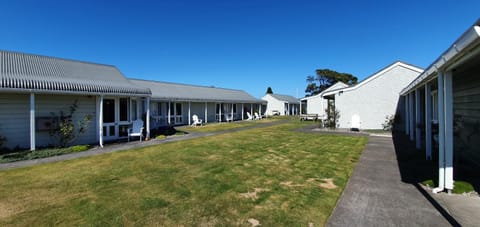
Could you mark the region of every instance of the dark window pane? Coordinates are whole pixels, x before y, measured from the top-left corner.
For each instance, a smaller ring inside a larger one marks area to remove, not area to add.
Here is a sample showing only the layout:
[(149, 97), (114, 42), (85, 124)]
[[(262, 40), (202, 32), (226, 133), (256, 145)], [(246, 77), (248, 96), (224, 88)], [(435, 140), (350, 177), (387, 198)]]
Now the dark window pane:
[(109, 136), (115, 136), (115, 126), (109, 126)]
[(170, 103), (170, 110), (169, 108), (170, 115), (174, 115), (174, 103)]
[(120, 98), (120, 121), (128, 121), (128, 98)]
[(128, 131), (129, 125), (120, 125), (119, 128), (119, 137), (124, 137), (128, 136)]
[(103, 104), (103, 122), (106, 123), (111, 123), (115, 122), (115, 103), (113, 99), (104, 99)]
[(157, 105), (157, 115), (162, 116), (163, 115), (162, 112), (162, 105), (163, 103), (158, 102)]
[(182, 104), (180, 103), (176, 103), (176, 115), (182, 115)]

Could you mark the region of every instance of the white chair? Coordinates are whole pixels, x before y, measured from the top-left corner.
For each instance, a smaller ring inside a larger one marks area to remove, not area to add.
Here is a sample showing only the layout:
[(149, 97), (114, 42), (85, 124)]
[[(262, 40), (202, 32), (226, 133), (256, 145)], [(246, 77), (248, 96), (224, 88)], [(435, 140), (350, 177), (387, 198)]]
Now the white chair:
[(198, 119), (200, 118), (195, 114), (193, 115), (192, 116), (193, 123), (191, 125), (192, 127), (196, 127), (198, 125), (203, 125), (203, 121), (202, 119)]
[(251, 112), (246, 112), (247, 114), (247, 118), (248, 116), (247, 120), (253, 120), (253, 116), (249, 113)]
[(255, 116), (255, 120), (260, 120), (263, 118), (257, 113), (259, 112), (255, 112), (254, 114)]
[(130, 141), (130, 137), (136, 136), (140, 137), (140, 141), (142, 141), (143, 133), (143, 129), (144, 129), (143, 125), (143, 121), (139, 119), (132, 122), (132, 128), (129, 128), (128, 131), (128, 141)]
[(227, 114), (225, 113), (224, 115), (226, 123), (227, 122), (233, 122), (233, 116), (231, 114)]

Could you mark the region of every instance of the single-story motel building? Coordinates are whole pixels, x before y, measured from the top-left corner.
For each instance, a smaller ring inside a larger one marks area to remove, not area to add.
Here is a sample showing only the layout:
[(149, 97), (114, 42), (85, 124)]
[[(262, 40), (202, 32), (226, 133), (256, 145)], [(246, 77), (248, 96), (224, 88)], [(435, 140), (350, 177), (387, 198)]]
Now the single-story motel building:
[(366, 129), (382, 129), (387, 117), (394, 115), (399, 119), (404, 119), (402, 110), (403, 104), (400, 98), (400, 91), (406, 86), (423, 71), (423, 69), (403, 62), (397, 61), (380, 70), (358, 83), (349, 87), (340, 86), (340, 88), (324, 91), (321, 95), (328, 103), (327, 108), (334, 108), (338, 110), (340, 116), (337, 123), (337, 128)]
[(318, 114), (325, 113), (324, 108), (337, 108), (340, 113), (337, 127), (342, 128), (381, 129), (387, 116), (395, 115), (397, 124), (395, 129), (404, 132), (414, 142), (417, 150), (425, 150), (426, 159), (432, 159), (432, 152), (438, 148), (439, 166), (439, 187), (434, 189), (434, 192), (453, 189), (454, 177), (454, 165), (463, 167), (468, 165), (468, 172), (479, 172), (480, 162), (480, 19), (461, 36), (425, 70), (403, 62), (395, 62), (357, 84), (352, 86), (347, 86), (335, 84), (336, 88), (330, 88), (319, 94), (314, 96), (303, 98), (302, 102), (306, 105), (307, 114)]
[(255, 98), (246, 92), (239, 90), (131, 79), (126, 78), (115, 66), (78, 61), (7, 51), (0, 51), (0, 136), (7, 138), (2, 147), (13, 149), (27, 149), (34, 150), (38, 147), (45, 147), (56, 143), (55, 138), (49, 134), (49, 128), (52, 124), (52, 114), (59, 116), (61, 112), (67, 114), (71, 106), (75, 103), (77, 107), (72, 117), (72, 122), (77, 122), (87, 115), (91, 117), (87, 130), (78, 138), (75, 144), (90, 144), (97, 143), (102, 147), (104, 142), (126, 138), (133, 121), (139, 119), (144, 119), (146, 136), (148, 137), (152, 128), (170, 125), (181, 125), (190, 124), (194, 113), (205, 122), (219, 122), (239, 120), (246, 118), (247, 113), (260, 112), (266, 109), (266, 102)]
[(470, 172), (479, 173), (480, 163), (480, 19), (462, 35), (425, 70), (400, 92), (406, 105), (405, 111), (406, 118), (404, 122), (405, 134), (409, 136), (410, 140), (415, 142), (417, 149), (425, 148), (427, 159), (431, 159), (433, 150), (438, 147), (439, 169), (439, 187), (434, 192), (454, 189), (454, 167), (469, 166)]
[(261, 99), (266, 101), (267, 103), (266, 115), (270, 116), (278, 114), (283, 116), (286, 115), (286, 116), (291, 115), (298, 115), (300, 110), (300, 100), (294, 97), (289, 95), (277, 94), (267, 94)]

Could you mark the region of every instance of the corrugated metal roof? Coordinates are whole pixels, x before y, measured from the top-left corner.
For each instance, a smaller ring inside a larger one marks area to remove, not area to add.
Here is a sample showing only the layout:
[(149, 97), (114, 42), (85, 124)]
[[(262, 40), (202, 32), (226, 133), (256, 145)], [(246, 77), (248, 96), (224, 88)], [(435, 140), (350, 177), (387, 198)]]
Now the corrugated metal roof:
[(126, 95), (151, 95), (150, 89), (135, 85), (125, 78), (121, 72), (114, 66), (90, 63), (36, 55), (6, 51), (0, 51), (0, 90), (21, 91), (30, 90), (38, 92), (97, 94)]
[(134, 79), (129, 80), (140, 86), (149, 88), (152, 92), (152, 99), (161, 100), (170, 100), (202, 102), (206, 101), (213, 102), (225, 102), (248, 103), (264, 103), (265, 101), (256, 98), (244, 91), (240, 90), (210, 87), (166, 82), (153, 81)]
[(276, 94), (269, 94), (273, 97), (281, 101), (283, 101), (293, 104), (300, 104), (300, 101), (296, 98), (292, 96), (288, 95)]

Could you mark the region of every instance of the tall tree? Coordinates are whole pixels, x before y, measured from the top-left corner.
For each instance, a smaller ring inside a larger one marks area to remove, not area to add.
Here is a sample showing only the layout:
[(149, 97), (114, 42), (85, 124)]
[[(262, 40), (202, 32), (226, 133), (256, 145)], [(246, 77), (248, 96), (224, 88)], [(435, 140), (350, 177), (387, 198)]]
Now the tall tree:
[(336, 71), (328, 69), (318, 69), (315, 71), (317, 75), (313, 76), (309, 75), (306, 80), (307, 84), (305, 91), (308, 97), (320, 93), (329, 87), (338, 82), (342, 82), (348, 85), (353, 85), (357, 83), (358, 79), (354, 76), (352, 74), (336, 72)]
[(266, 93), (267, 94), (273, 94), (272, 88), (270, 87), (268, 87)]

